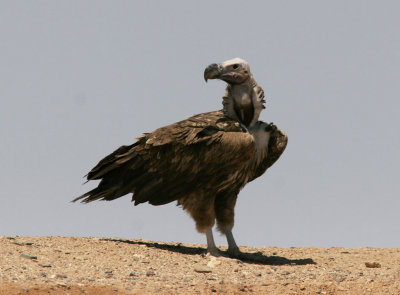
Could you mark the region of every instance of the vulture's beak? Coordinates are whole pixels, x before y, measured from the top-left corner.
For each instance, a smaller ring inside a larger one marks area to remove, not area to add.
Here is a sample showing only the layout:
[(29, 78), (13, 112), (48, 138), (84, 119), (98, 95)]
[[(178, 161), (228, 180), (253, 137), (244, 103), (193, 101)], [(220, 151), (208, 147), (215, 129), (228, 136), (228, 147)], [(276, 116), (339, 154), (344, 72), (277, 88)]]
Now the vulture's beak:
[(223, 68), (221, 64), (217, 64), (215, 63), (210, 65), (205, 69), (204, 74), (204, 78), (207, 83), (208, 78), (209, 79), (215, 79), (219, 78), (222, 73)]

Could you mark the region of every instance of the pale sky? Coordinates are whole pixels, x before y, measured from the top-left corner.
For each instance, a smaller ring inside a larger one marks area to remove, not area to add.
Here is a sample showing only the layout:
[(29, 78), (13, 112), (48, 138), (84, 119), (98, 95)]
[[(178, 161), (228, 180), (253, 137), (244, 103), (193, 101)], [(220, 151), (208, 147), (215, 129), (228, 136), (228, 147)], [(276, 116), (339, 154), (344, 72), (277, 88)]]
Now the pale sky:
[[(257, 81), (263, 88), (267, 97), (267, 108), (259, 117), (264, 121), (273, 122), (289, 135), (288, 147), (277, 163), (261, 177), (244, 188), (238, 198), (234, 234), (238, 244), (251, 246), (400, 247), (400, 140), (398, 135), (400, 102), (400, 1), (98, 1), (91, 1), (2, 1), (0, 5), (0, 165), (0, 235), (117, 237), (205, 244), (205, 237), (196, 232), (194, 223), (187, 214), (174, 204), (156, 207), (146, 204), (134, 207), (128, 195), (113, 202), (69, 203), (72, 199), (93, 188), (97, 183), (83, 184), (85, 174), (102, 158), (123, 144), (131, 144), (141, 134), (199, 113), (220, 109), (225, 86), (221, 81), (203, 82), (203, 71), (207, 65), (236, 57), (247, 59)], [(226, 245), (225, 238), (216, 234), (216, 244)]]

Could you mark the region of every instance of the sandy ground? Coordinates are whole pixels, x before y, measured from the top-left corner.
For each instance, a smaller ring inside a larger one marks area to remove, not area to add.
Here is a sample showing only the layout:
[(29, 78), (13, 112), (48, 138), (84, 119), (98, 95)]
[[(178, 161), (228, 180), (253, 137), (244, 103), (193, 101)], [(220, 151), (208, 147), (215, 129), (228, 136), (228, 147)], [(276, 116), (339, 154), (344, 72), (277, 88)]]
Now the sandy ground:
[(338, 248), (312, 248), (240, 247), (245, 254), (241, 260), (233, 259), (223, 256), (215, 258), (205, 254), (205, 246), (135, 240), (63, 237), (0, 237), (0, 294), (117, 294), (264, 294), (400, 294), (400, 249), (387, 249), (365, 248), (352, 249)]

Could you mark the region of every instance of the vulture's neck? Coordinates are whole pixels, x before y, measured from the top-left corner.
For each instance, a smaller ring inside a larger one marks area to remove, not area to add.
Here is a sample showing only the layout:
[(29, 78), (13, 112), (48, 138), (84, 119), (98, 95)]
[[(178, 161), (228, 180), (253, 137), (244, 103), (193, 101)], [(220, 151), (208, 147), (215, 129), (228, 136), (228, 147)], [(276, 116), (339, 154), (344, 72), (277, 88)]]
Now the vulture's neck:
[(247, 128), (251, 128), (258, 120), (261, 111), (264, 107), (264, 97), (262, 89), (251, 76), (250, 78), (243, 83), (238, 85), (228, 85), (226, 89), (226, 93), (223, 99), (223, 108), (225, 115), (231, 118), (239, 121)]

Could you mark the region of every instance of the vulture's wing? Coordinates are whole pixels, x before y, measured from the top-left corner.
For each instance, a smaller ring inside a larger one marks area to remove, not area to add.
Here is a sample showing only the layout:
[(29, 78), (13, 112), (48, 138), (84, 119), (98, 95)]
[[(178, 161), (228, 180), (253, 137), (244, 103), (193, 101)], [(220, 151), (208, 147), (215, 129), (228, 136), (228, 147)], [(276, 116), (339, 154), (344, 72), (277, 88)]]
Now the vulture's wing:
[(99, 199), (106, 200), (112, 200), (133, 192), (132, 200), (137, 204), (145, 202), (155, 205), (162, 205), (178, 199), (193, 192), (210, 188), (217, 192), (228, 188), (231, 182), (229, 180), (245, 169), (248, 162), (254, 155), (256, 150), (253, 136), (243, 129), (237, 121), (227, 118), (221, 111), (196, 115), (185, 120), (156, 130), (141, 137), (135, 144), (128, 146), (123, 146), (102, 160), (88, 174), (88, 180), (101, 179), (98, 187), (79, 197), (73, 201), (81, 199), (84, 203)]

